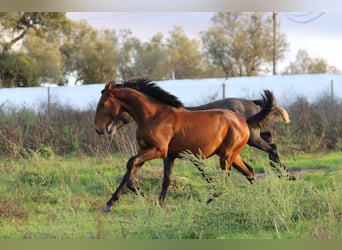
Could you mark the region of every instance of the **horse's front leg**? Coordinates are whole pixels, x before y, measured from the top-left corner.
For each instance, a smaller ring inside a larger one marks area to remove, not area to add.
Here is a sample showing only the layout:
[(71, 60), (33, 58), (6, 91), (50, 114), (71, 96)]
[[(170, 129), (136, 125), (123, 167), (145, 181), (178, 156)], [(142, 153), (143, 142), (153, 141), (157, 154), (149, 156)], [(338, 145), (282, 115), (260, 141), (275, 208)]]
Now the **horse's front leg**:
[(111, 198), (106, 204), (104, 211), (107, 212), (111, 211), (112, 208), (115, 202), (118, 200), (122, 193), (125, 186), (126, 185), (132, 190), (136, 190), (136, 189), (133, 184), (131, 178), (133, 173), (134, 173), (141, 167), (144, 162), (150, 160), (158, 158), (162, 158), (164, 156), (162, 152), (157, 148), (153, 148), (145, 150), (144, 150), (129, 159), (126, 165), (127, 170), (121, 182), (116, 190), (113, 194)]
[(126, 172), (123, 178), (115, 192), (113, 193), (111, 198), (106, 204), (105, 209), (104, 207), (104, 212), (110, 212), (114, 204), (119, 198), (123, 191), (125, 187), (128, 182), (131, 182), (131, 178), (132, 170), (134, 162), (134, 157), (131, 157), (128, 161), (126, 165)]

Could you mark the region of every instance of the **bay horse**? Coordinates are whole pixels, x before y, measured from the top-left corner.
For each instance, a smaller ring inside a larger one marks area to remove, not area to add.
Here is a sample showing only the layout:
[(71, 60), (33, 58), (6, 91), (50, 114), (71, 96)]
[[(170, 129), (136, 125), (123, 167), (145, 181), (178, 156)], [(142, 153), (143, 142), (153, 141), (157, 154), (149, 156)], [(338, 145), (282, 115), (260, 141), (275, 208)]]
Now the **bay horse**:
[[(98, 134), (104, 134), (108, 129), (115, 118), (124, 111), (130, 114), (137, 124), (136, 137), (139, 150), (137, 154), (129, 158), (126, 167), (126, 172), (116, 190), (106, 204), (104, 211), (109, 212), (122, 193), (126, 185), (132, 192), (145, 194), (140, 188), (135, 186), (132, 177), (142, 166), (145, 162), (153, 159), (162, 158), (164, 162), (164, 173), (161, 192), (159, 198), (160, 205), (164, 205), (167, 190), (170, 184), (170, 175), (176, 158), (180, 158), (180, 154), (186, 150), (199, 157), (208, 158), (215, 154), (219, 156), (220, 169), (229, 171), (232, 165), (252, 182), (256, 180), (254, 170), (241, 158), (240, 153), (246, 144), (250, 135), (249, 127), (261, 127), (268, 122), (270, 114), (274, 111), (273, 94), (265, 89), (263, 98), (264, 104), (261, 110), (253, 116), (247, 118), (234, 112), (222, 109), (192, 111), (185, 109), (183, 104), (176, 97), (165, 91), (152, 82), (142, 79), (120, 83), (109, 82), (104, 88), (96, 109), (94, 121), (95, 129)], [(133, 87), (139, 84), (139, 88)]]
[[(285, 164), (281, 162), (279, 153), (276, 145), (273, 141), (272, 137), (272, 133), (270, 129), (264, 128), (262, 132), (259, 127), (250, 127), (250, 136), (248, 140), (247, 144), (260, 150), (268, 153), (269, 156), (270, 166), (277, 170), (280, 174), (280, 176), (284, 173), (289, 180), (295, 180), (295, 177), (288, 175), (287, 168)], [(263, 104), (263, 99), (250, 100), (242, 98), (224, 98), (224, 99), (212, 102), (202, 105), (198, 106), (186, 107), (186, 109), (193, 110), (198, 110), (215, 109), (220, 108), (230, 110), (234, 112), (238, 113), (246, 117), (252, 116), (259, 112)], [(123, 126), (133, 121), (133, 118), (126, 112), (121, 112), (113, 121), (109, 128), (109, 133), (113, 134)], [(275, 105), (274, 112), (283, 122), (288, 123), (290, 122), (289, 116), (286, 110), (282, 107), (278, 105)], [(139, 85), (136, 86), (138, 89)]]

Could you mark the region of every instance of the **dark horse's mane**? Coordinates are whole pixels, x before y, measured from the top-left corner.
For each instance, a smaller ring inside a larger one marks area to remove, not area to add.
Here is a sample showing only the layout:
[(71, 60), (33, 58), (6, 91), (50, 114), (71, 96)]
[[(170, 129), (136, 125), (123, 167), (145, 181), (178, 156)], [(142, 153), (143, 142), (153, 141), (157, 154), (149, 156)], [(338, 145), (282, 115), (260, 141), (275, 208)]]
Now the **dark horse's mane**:
[(167, 105), (178, 108), (180, 107), (184, 107), (184, 104), (175, 96), (164, 90), (158, 86), (153, 82), (149, 80), (145, 79), (141, 78), (143, 79), (135, 79), (129, 80), (119, 84), (115, 84), (115, 87), (124, 88), (130, 88), (134, 89), (155, 99)]

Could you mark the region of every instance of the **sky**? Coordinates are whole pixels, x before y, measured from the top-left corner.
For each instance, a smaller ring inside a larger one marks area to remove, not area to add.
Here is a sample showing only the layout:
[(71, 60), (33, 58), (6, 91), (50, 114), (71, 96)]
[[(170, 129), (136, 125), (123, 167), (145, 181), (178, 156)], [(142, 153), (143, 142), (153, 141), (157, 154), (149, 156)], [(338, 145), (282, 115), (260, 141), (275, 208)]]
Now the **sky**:
[[(285, 34), (288, 42), (290, 46), (285, 55), (285, 59), (277, 63), (277, 72), (280, 72), (294, 60), (299, 49), (305, 49), (311, 58), (323, 58), (328, 64), (337, 67), (342, 73), (342, 53), (341, 49), (342, 41), (342, 12), (278, 12), (278, 19), (280, 32)], [(112, 29), (117, 30), (126, 29), (130, 29), (134, 35), (143, 41), (147, 41), (154, 35), (160, 32), (166, 35), (176, 26), (181, 26), (188, 37), (200, 40), (200, 33), (209, 29), (214, 12), (68, 12), (67, 15), (70, 19), (77, 20), (86, 20), (92, 27), (100, 29)]]

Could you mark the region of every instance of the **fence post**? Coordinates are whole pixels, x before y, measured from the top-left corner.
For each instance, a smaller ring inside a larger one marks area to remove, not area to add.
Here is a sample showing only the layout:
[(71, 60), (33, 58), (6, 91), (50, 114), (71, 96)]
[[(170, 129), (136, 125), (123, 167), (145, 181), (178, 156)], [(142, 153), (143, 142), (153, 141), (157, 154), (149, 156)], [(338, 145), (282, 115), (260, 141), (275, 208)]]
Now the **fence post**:
[(49, 116), (50, 114), (50, 105), (51, 101), (50, 92), (50, 88), (48, 85), (47, 90), (47, 95), (48, 93), (47, 100), (47, 110)]
[(337, 121), (337, 116), (335, 115), (336, 109), (334, 97), (334, 83), (332, 79), (331, 82), (331, 110), (332, 120), (330, 120), (334, 122)]
[(331, 81), (331, 99), (333, 106), (334, 104), (334, 84), (332, 79)]

